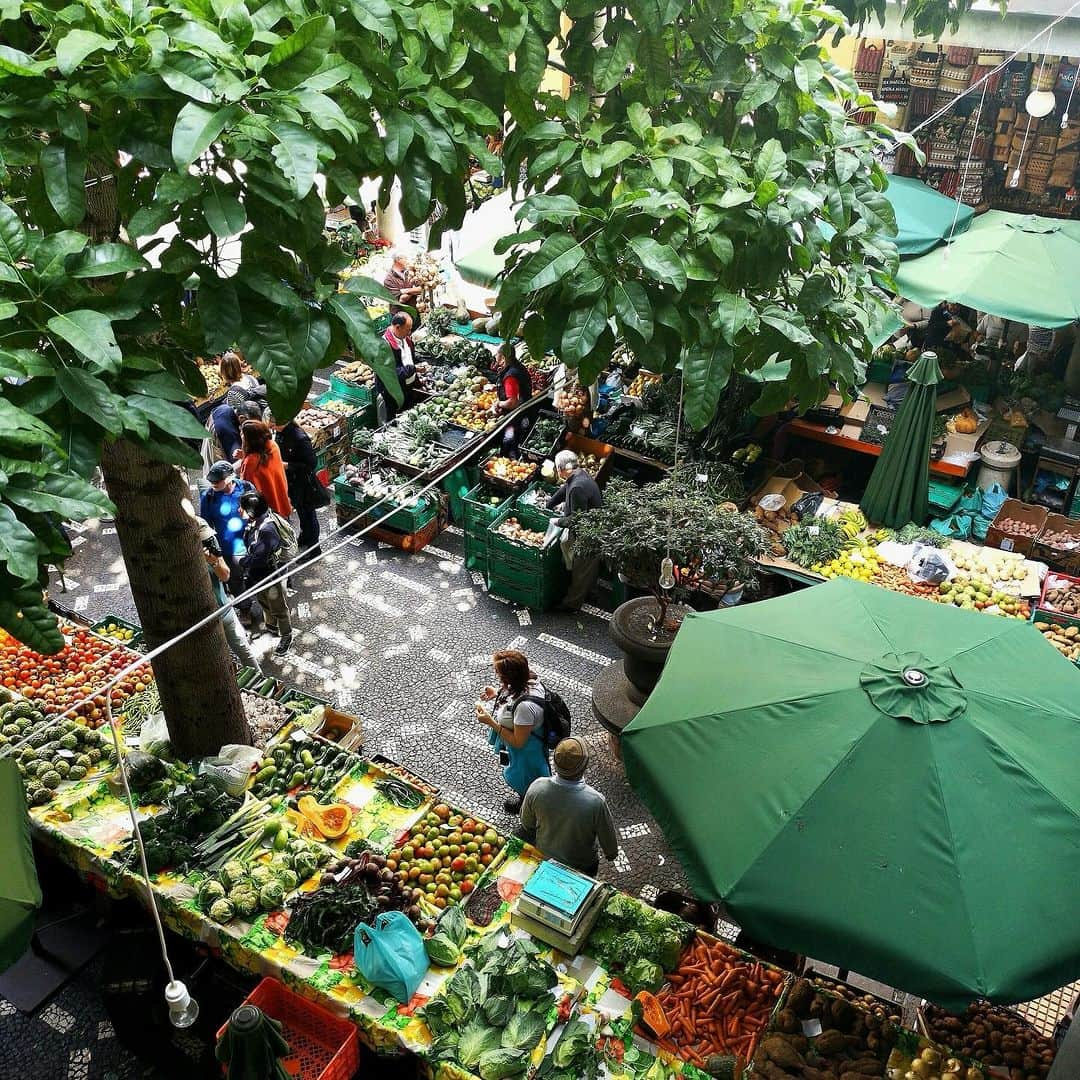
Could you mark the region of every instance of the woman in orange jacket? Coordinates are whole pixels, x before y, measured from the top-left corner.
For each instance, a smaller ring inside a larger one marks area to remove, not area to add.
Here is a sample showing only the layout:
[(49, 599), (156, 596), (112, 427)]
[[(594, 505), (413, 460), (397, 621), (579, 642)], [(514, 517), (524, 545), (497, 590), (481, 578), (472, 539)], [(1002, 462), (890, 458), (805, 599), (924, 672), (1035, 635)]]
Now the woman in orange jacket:
[(279, 448), (273, 438), (269, 425), (261, 421), (252, 420), (244, 423), (241, 432), (243, 454), (238, 470), (241, 477), (250, 482), (264, 498), (271, 509), (286, 519), (290, 516), (293, 508), (289, 498), (287, 479)]

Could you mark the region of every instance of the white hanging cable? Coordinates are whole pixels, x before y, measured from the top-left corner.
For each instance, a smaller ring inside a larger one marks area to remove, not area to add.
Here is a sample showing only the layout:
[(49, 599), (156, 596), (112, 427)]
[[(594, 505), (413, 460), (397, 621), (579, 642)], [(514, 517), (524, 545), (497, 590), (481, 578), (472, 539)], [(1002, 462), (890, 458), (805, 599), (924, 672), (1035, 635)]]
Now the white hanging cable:
[(1020, 183), (1021, 173), (1022, 168), (1033, 117), (1029, 114), (1028, 116), (1019, 157), (1016, 166), (1012, 172), (1009, 179), (1008, 186), (1013, 189), (1018, 188)]
[[(346, 537), (328, 547), (323, 545), (319, 556), (305, 559), (302, 552), (289, 562), (281, 565), (267, 578), (238, 596), (229, 598), (215, 610), (170, 639), (150, 650), (113, 676), (91, 694), (70, 706), (38, 727), (38, 731), (47, 730), (103, 694), (109, 699), (112, 688), (125, 678), (179, 642), (220, 618), (229, 610), (300, 569), (311, 568), (355, 539), (368, 533), (399, 511), (395, 504), (379, 517), (357, 530), (354, 521), (338, 527), (329, 534), (330, 538), (347, 533)], [(392, 500), (405, 491), (420, 495), (427, 493), (463, 464), (471, 459), (501, 434), (504, 424), (486, 434), (472, 446), (461, 459), (441, 470), (419, 491), (414, 490), (411, 481), (401, 485), (380, 498), (371, 509)], [(510, 423), (537, 402), (535, 396), (502, 417)], [(0, 758), (8, 756), (29, 741), (29, 735), (20, 740), (0, 747)]]
[[(986, 92), (986, 86), (984, 82), (982, 93), (974, 117), (972, 134), (964, 166), (959, 175), (958, 187), (961, 191), (966, 178), (972, 161), (974, 147), (978, 134)], [(948, 261), (951, 241), (955, 232), (961, 207), (960, 198), (954, 198), (956, 204), (944, 250), (944, 259)]]
[(1074, 73), (1063, 115), (1060, 124), (1061, 130), (1066, 130), (1069, 123), (1069, 114), (1076, 88), (1077, 78), (1080, 74), (1080, 64), (1074, 72)]
[[(960, 100), (979, 89), (984, 89), (987, 82), (1006, 67), (1022, 53), (1030, 50), (1036, 41), (1070, 16), (1080, 5), (1080, 0), (1074, 0), (1070, 7), (1008, 56), (998, 65), (906, 134), (913, 136), (948, 113)], [(895, 150), (900, 144), (900, 140), (894, 140), (891, 150)]]

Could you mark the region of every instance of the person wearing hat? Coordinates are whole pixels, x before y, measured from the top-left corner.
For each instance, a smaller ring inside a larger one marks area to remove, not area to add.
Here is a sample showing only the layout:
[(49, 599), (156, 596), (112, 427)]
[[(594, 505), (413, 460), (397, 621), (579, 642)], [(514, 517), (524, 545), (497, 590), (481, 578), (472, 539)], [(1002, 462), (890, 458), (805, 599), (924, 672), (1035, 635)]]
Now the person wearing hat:
[[(205, 476), (210, 488), (200, 497), (199, 516), (207, 522), (216, 535), (223, 558), (229, 571), (228, 590), (235, 597), (244, 592), (244, 578), (239, 561), (246, 551), (243, 539), (245, 523), (240, 512), (240, 500), (243, 495), (254, 490), (252, 484), (237, 477), (232, 463), (222, 460), (214, 463)], [(251, 611), (251, 600), (241, 604), (241, 611)]]
[(619, 852), (613, 816), (603, 794), (585, 782), (584, 776), (589, 760), (589, 749), (581, 738), (570, 736), (560, 741), (553, 752), (555, 776), (538, 778), (530, 786), (522, 802), (519, 836), (537, 847), (544, 855), (594, 878), (599, 868), (598, 846), (608, 860), (614, 860)]
[(226, 607), (222, 617), (222, 625), (229, 648), (243, 665), (253, 669), (261, 675), (261, 669), (250, 642), (233, 607), (227, 607), (224, 585), (230, 579), (230, 571), (223, 557), (215, 531), (202, 517), (196, 517), (213, 593), (220, 607)]

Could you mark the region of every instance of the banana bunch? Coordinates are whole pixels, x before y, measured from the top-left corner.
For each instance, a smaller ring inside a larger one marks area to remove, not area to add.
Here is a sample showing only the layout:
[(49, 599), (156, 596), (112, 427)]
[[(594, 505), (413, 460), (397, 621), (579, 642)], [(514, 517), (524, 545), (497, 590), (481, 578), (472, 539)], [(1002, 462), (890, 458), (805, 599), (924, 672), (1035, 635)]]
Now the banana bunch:
[(835, 520), (848, 540), (854, 540), (867, 527), (868, 523), (861, 511), (856, 508), (850, 508), (843, 511)]

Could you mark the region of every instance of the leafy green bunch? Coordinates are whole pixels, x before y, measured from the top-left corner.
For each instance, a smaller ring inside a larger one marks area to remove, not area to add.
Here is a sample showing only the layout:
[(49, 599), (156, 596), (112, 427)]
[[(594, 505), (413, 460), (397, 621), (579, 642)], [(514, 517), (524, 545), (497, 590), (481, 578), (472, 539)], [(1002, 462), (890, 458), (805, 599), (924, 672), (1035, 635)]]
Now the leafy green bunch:
[(526, 174), (519, 233), (500, 242), (511, 253), (498, 295), (505, 325), (529, 313), (524, 330), (533, 356), (550, 345), (589, 382), (606, 366), (620, 341), (650, 370), (686, 372), (685, 416), (696, 429), (709, 424), (733, 371), (756, 372), (765, 381), (757, 408), (771, 412), (794, 396), (806, 407), (823, 398), (834, 382), (845, 388), (858, 382), (871, 351), (869, 336), (883, 309), (874, 281), (888, 282), (896, 264), (894, 213), (883, 192), (887, 180), (873, 154), (897, 136), (883, 125), (859, 126), (847, 114), (870, 103), (849, 74), (828, 60), (819, 42), (824, 28), (847, 28), (840, 13), (817, 0), (723, 0), (599, 3), (568, 0), (569, 27), (559, 39), (563, 60), (575, 86), (567, 99), (546, 99), (542, 117), (517, 111), (503, 153), (508, 178)]

